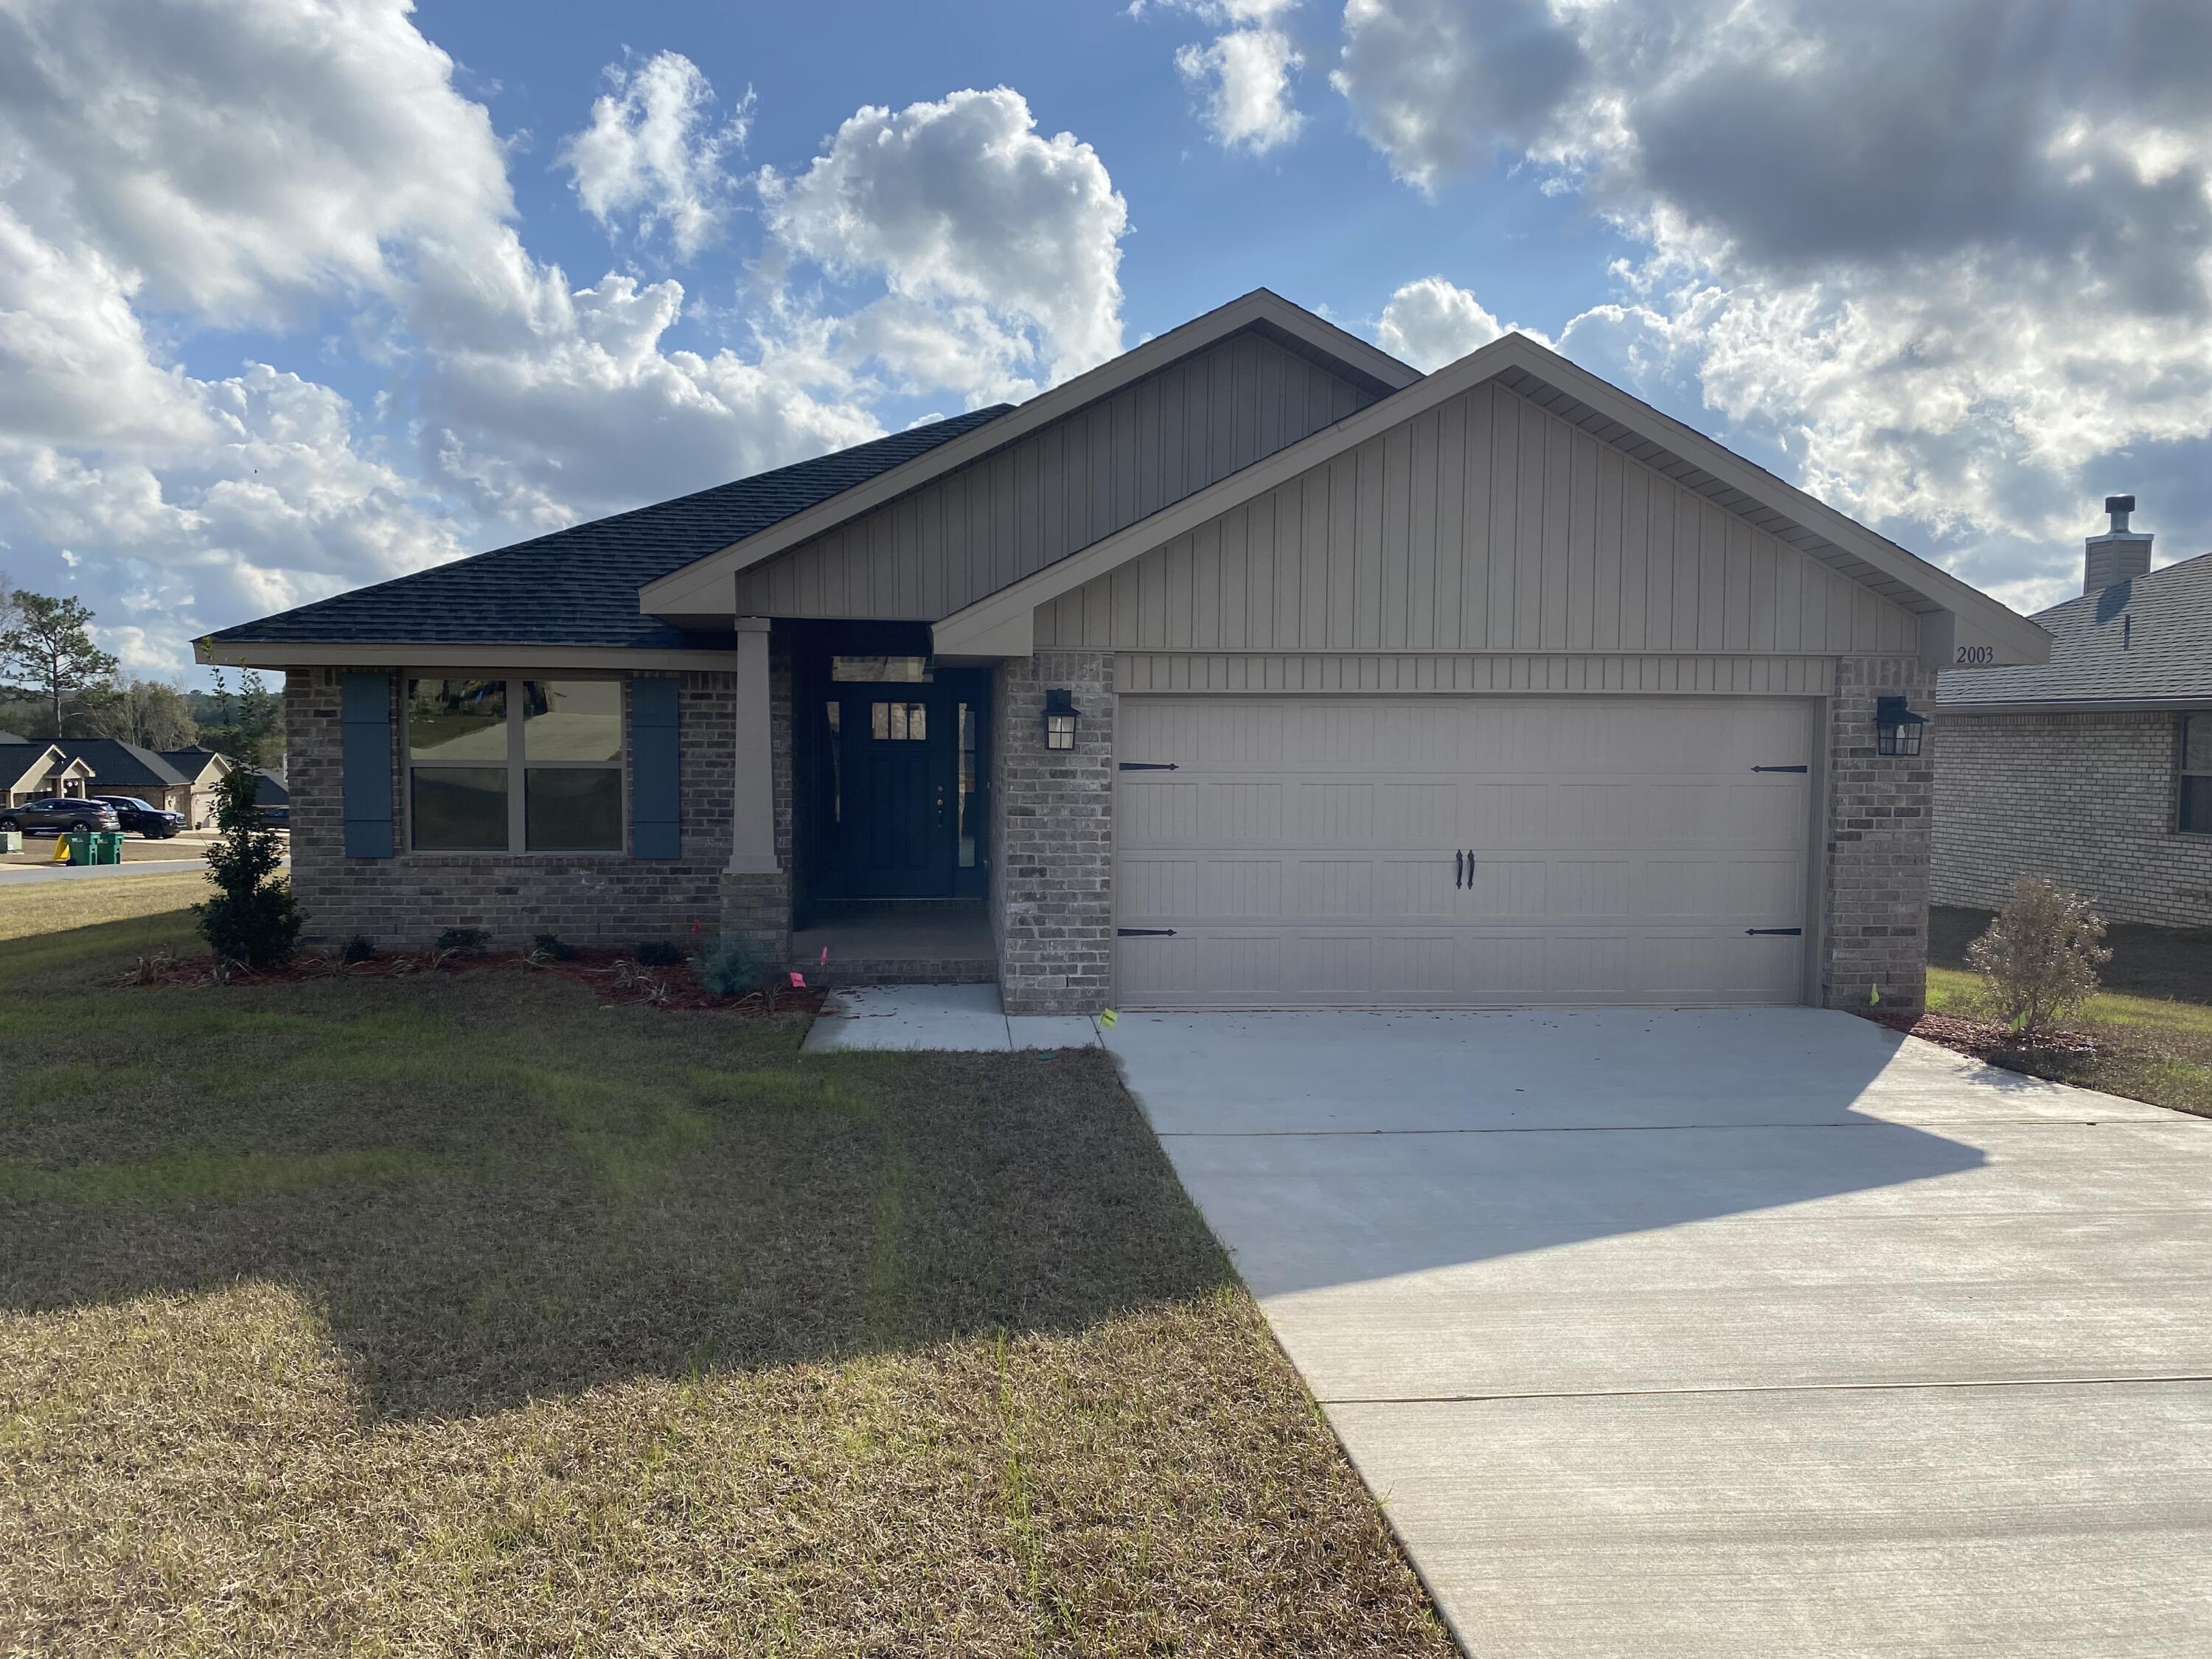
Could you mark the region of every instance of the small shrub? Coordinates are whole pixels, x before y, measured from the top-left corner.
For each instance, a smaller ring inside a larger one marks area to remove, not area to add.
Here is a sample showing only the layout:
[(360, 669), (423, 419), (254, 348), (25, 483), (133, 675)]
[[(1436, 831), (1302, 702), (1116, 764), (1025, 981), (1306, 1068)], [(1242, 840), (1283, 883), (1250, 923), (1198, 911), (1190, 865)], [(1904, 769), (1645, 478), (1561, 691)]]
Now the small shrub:
[(676, 944), (665, 940), (653, 940), (641, 944), (635, 953), (635, 959), (640, 964), (648, 967), (670, 967), (680, 964), (684, 959), (684, 952)]
[(434, 953), (441, 955), (481, 953), (489, 946), (490, 936), (486, 929), (457, 927), (446, 928), (437, 937), (434, 944)]
[(357, 934), (348, 940), (340, 951), (340, 959), (346, 964), (357, 964), (374, 959), (378, 953), (373, 943), (366, 935)]
[(534, 950), (546, 960), (567, 962), (577, 960), (581, 954), (579, 948), (561, 940), (557, 935), (550, 933), (540, 933), (534, 936)]
[(207, 850), (208, 877), (218, 890), (216, 896), (194, 907), (198, 930), (219, 960), (257, 969), (281, 966), (293, 956), (304, 919), (280, 867), (285, 851), (284, 839), (264, 823), (255, 803), (260, 774), (249, 757), (224, 777), (217, 790), (216, 823), (220, 836)]
[(1969, 963), (1981, 976), (1985, 999), (1994, 1017), (2020, 1036), (2032, 1038), (2048, 1031), (2060, 1020), (2077, 1011), (2099, 988), (2098, 968), (2112, 954), (2102, 945), (2106, 927), (2084, 897), (2041, 878), (2026, 878), (2016, 883), (2014, 897), (1966, 951)]
[(760, 988), (766, 979), (769, 963), (757, 948), (742, 937), (726, 933), (711, 938), (694, 960), (695, 972), (702, 988), (712, 994), (738, 997)]

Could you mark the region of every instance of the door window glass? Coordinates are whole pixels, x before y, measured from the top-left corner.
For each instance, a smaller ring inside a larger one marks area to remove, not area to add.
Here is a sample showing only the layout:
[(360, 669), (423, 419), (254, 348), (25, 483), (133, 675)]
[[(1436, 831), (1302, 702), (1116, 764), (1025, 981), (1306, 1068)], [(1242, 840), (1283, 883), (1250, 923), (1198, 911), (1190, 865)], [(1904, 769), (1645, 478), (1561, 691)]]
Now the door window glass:
[(927, 706), (921, 703), (876, 702), (871, 707), (871, 734), (877, 740), (901, 742), (908, 741), (921, 742), (927, 739)]
[(957, 706), (958, 730), (957, 831), (958, 838), (958, 866), (963, 868), (975, 868), (977, 861), (977, 817), (975, 807), (977, 742), (975, 705), (963, 701)]
[(928, 684), (933, 681), (927, 658), (921, 656), (833, 656), (831, 659), (831, 679), (839, 682), (862, 682)]

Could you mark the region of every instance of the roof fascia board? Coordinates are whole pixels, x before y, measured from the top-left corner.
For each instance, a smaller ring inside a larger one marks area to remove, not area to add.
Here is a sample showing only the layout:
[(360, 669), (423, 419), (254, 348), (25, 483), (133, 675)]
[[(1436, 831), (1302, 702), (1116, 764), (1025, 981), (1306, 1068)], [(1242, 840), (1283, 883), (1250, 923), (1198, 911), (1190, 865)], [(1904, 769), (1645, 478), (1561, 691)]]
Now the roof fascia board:
[(1230, 302), (1042, 393), (1003, 416), (646, 585), (640, 591), (640, 612), (655, 617), (727, 614), (727, 581), (736, 574), (994, 451), (1169, 365), (1259, 323), (1269, 324), (1396, 391), (1421, 379), (1419, 372), (1263, 289)]
[(204, 639), (195, 641), (196, 659), (203, 663), (277, 669), (324, 666), (386, 666), (518, 670), (568, 668), (585, 670), (663, 669), (728, 672), (736, 665), (735, 649), (665, 650), (490, 642), (428, 644), (387, 641), (353, 643), (222, 642)]
[[(939, 624), (939, 639), (954, 648), (975, 632), (994, 627), (1014, 610), (1030, 610), (1387, 430), (1515, 367), (1570, 394), (1625, 427), (1641, 432), (1745, 495), (1796, 520), (1930, 600), (1957, 619), (1939, 643), (1948, 661), (1964, 622), (1978, 643), (1995, 644), (2029, 665), (2047, 661), (2051, 641), (2042, 628), (1683, 425), (1628, 396), (1520, 334), (1509, 334), (1395, 394), (967, 607)], [(1923, 617), (1923, 637), (1934, 617)]]

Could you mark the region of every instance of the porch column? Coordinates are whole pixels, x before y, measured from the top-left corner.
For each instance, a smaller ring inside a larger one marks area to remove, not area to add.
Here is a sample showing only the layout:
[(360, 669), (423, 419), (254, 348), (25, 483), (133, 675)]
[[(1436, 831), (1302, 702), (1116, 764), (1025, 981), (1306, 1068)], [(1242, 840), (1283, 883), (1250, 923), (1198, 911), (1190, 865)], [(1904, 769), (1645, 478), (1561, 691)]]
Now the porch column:
[(736, 703), (734, 726), (734, 769), (731, 825), (732, 851), (726, 871), (732, 875), (772, 875), (782, 872), (776, 854), (769, 619), (741, 617), (736, 620)]

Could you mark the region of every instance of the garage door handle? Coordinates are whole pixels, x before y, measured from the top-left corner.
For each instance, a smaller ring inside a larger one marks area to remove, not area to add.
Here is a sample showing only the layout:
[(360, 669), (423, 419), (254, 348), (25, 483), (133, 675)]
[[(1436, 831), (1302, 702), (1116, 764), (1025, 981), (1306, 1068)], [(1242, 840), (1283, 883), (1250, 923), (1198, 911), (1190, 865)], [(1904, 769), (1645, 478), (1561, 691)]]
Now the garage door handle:
[(1144, 928), (1116, 927), (1116, 937), (1176, 937), (1176, 930), (1170, 928)]
[(1772, 927), (1767, 928), (1752, 927), (1746, 930), (1747, 936), (1771, 935), (1784, 936), (1802, 936), (1802, 927)]
[(1118, 763), (1118, 770), (1124, 771), (1170, 770), (1178, 769), (1177, 763), (1139, 763), (1124, 762)]
[(1807, 764), (1790, 764), (1786, 765), (1755, 765), (1750, 769), (1754, 773), (1790, 773), (1802, 774), (1809, 771)]
[(1465, 854), (1455, 850), (1455, 889), (1464, 886), (1464, 866)]

